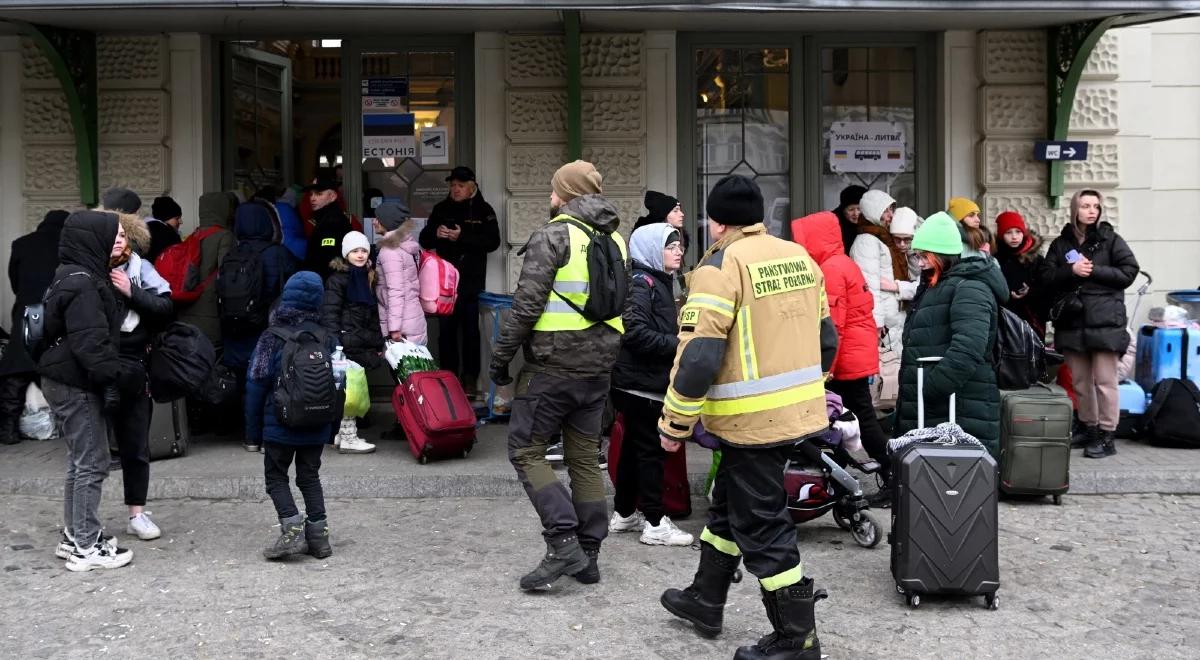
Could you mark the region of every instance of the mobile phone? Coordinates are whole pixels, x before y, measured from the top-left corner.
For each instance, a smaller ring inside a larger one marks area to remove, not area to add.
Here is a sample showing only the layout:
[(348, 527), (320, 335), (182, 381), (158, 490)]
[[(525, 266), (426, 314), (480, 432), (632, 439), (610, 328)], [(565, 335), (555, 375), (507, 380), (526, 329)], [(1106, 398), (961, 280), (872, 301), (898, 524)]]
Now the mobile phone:
[(1073, 249), (1064, 256), (1068, 264), (1073, 264), (1079, 261), (1083, 257), (1077, 250)]

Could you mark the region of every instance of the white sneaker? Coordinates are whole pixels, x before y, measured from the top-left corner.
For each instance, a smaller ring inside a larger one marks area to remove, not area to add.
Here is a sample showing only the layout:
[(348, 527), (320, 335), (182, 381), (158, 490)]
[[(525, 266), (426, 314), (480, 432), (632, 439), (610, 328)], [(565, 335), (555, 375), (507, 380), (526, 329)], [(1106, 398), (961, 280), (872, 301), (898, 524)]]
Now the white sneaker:
[(565, 458), (563, 442), (559, 442), (548, 446), (546, 451), (545, 458), (548, 462), (562, 462)]
[(639, 539), (641, 543), (651, 545), (682, 546), (690, 546), (694, 540), (692, 535), (683, 531), (677, 527), (669, 517), (663, 515), (658, 526), (654, 526), (646, 523)]
[(129, 519), (127, 529), (127, 533), (135, 535), (142, 540), (152, 540), (161, 537), (161, 530), (150, 518), (151, 513), (147, 511)]
[(67, 560), (66, 565), (67, 569), (74, 572), (85, 572), (97, 569), (110, 569), (119, 568), (129, 564), (133, 557), (132, 551), (124, 548), (111, 547), (102, 542), (98, 542), (93, 548), (86, 552), (74, 551)]
[(609, 531), (615, 533), (624, 532), (641, 531), (645, 525), (646, 521), (643, 512), (636, 511), (628, 517), (621, 516), (618, 512), (614, 511), (610, 520), (609, 527)]
[(338, 448), (339, 453), (344, 454), (366, 454), (376, 452), (376, 446), (361, 439), (356, 437), (342, 439)]
[[(61, 532), (60, 541), (55, 550), (55, 555), (58, 559), (67, 560), (76, 549), (74, 537), (64, 527)], [(114, 536), (107, 534), (102, 531), (99, 538), (102, 543), (115, 550), (117, 547), (117, 542)]]

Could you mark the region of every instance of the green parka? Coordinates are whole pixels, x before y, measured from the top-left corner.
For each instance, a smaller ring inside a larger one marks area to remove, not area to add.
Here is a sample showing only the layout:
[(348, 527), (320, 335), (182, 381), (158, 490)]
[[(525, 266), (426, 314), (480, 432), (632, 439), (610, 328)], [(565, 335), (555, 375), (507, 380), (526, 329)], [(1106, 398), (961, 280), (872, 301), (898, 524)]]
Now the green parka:
[(930, 427), (948, 420), (949, 394), (956, 393), (956, 422), (968, 433), (980, 440), (995, 457), (999, 458), (1000, 396), (991, 355), (997, 332), (998, 307), (1008, 299), (1008, 288), (1002, 274), (988, 257), (965, 259), (952, 267), (935, 287), (922, 286), (914, 300), (904, 328), (897, 424), (897, 434), (905, 433), (917, 427), (917, 367), (919, 357), (943, 357), (939, 363), (926, 363), (924, 377), (925, 425)]

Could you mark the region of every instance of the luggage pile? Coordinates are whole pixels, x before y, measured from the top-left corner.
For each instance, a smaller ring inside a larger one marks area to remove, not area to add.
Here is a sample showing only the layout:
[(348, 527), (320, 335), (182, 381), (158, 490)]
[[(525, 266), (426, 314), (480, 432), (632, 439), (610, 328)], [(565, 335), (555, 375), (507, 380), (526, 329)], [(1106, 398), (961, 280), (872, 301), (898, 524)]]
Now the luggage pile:
[(1133, 381), (1123, 381), (1120, 386), (1121, 420), (1118, 429), (1118, 437), (1143, 437), (1153, 446), (1180, 448), (1200, 448), (1200, 364), (1200, 319), (1196, 318), (1200, 295), (1199, 291), (1174, 291), (1167, 296), (1169, 306), (1152, 310), (1150, 316), (1152, 324), (1141, 327), (1136, 336), (1136, 353)]

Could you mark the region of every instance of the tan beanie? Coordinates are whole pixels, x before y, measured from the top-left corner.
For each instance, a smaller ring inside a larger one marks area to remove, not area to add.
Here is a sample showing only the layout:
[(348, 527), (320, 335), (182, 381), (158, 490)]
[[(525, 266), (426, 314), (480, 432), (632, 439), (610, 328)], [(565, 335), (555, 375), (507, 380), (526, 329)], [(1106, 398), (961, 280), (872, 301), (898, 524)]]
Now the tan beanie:
[(582, 160), (577, 160), (560, 167), (552, 177), (551, 185), (553, 190), (564, 204), (578, 197), (590, 194), (602, 194), (602, 177), (593, 164)]

